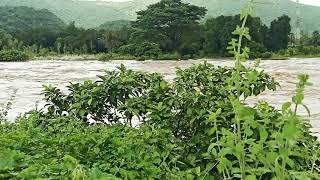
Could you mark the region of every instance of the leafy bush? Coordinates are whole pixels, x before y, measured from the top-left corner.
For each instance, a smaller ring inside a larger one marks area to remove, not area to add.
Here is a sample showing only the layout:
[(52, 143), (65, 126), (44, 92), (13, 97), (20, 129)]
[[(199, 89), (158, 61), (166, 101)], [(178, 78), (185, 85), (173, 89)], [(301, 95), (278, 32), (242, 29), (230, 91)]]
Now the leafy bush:
[(249, 59), (250, 49), (246, 47), (242, 48), (242, 44), (243, 40), (251, 40), (249, 29), (245, 26), (249, 16), (252, 12), (252, 0), (241, 13), (242, 26), (237, 27), (233, 34), (238, 36), (238, 39), (232, 39), (227, 49), (234, 55), (236, 71), (228, 81), (228, 87), (236, 91), (234, 96), (229, 97), (233, 108), (234, 117), (228, 119), (231, 124), (229, 127), (224, 127), (222, 123), (226, 120), (220, 120), (221, 113), (226, 112), (220, 108), (209, 116), (205, 123), (212, 127), (207, 133), (215, 136), (211, 138), (211, 143), (208, 147), (207, 158), (212, 160), (208, 165), (208, 173), (213, 173), (217, 172), (225, 179), (312, 179), (320, 179), (320, 153), (319, 148), (320, 144), (314, 136), (310, 135), (310, 124), (297, 115), (297, 110), (299, 106), (304, 107), (310, 116), (310, 110), (303, 104), (304, 96), (304, 90), (310, 83), (308, 82), (309, 76), (305, 75), (299, 75), (299, 81), (296, 85), (297, 88), (291, 102), (284, 103), (282, 107), (282, 111), (278, 111), (274, 108), (266, 103), (261, 103), (254, 107), (246, 105), (246, 97), (241, 94), (252, 88), (250, 82), (255, 82), (256, 78), (254, 71), (245, 72), (249, 83), (243, 82), (242, 71), (245, 67), (242, 63)]
[(183, 59), (187, 59), (194, 58), (194, 56), (198, 53), (196, 52), (200, 49), (197, 44), (193, 43), (194, 44), (183, 44), (179, 49), (179, 53)]
[(4, 50), (0, 51), (0, 61), (6, 61), (4, 62), (13, 61), (25, 61), (29, 59), (29, 56), (25, 53), (20, 51), (14, 50)]
[(298, 48), (297, 46), (297, 50), (300, 54), (307, 55), (319, 55), (320, 53), (320, 46), (299, 46)]
[(144, 42), (140, 44), (131, 44), (125, 45), (120, 47), (119, 50), (120, 53), (125, 55), (127, 54), (132, 55), (138, 57), (143, 57), (156, 59), (161, 53), (161, 50), (159, 45), (154, 43), (146, 42)]
[(263, 44), (252, 41), (248, 43), (248, 47), (250, 48), (250, 52), (249, 54), (250, 58), (262, 58), (266, 59), (271, 57), (272, 55), (272, 53), (267, 51), (267, 49)]
[(133, 128), (121, 125), (108, 126), (100, 124), (95, 125), (91, 125), (70, 117), (61, 117), (43, 118), (36, 114), (32, 114), (30, 117), (21, 119), (15, 124), (4, 124), (0, 125), (0, 179), (44, 179), (48, 178), (63, 179), (119, 179), (147, 179), (152, 177), (154, 179), (184, 179), (190, 176), (196, 176), (196, 170), (182, 171), (177, 167), (181, 155), (180, 141), (172, 137), (170, 131), (157, 129), (146, 126), (142, 126), (138, 129)]
[[(229, 95), (235, 92), (223, 89), (227, 84), (227, 80), (232, 76), (233, 69), (218, 67), (206, 63), (202, 65), (197, 65), (185, 70), (178, 70), (176, 79), (173, 86), (164, 80), (163, 77), (156, 73), (150, 74), (131, 70), (127, 70), (124, 66), (119, 67), (118, 71), (107, 71), (106, 75), (98, 77), (101, 79), (94, 81), (86, 81), (82, 84), (78, 83), (68, 86), (70, 94), (63, 94), (60, 89), (50, 86), (45, 86), (44, 94), (47, 101), (48, 113), (58, 115), (67, 114), (75, 116), (81, 119), (88, 120), (87, 116), (99, 122), (118, 123), (120, 118), (130, 125), (134, 116), (141, 120), (146, 121), (147, 110), (160, 103), (164, 105), (167, 101), (171, 103), (169, 112), (176, 110), (183, 114), (182, 108), (187, 104), (191, 107), (193, 99), (197, 89), (202, 94), (197, 96), (204, 100), (199, 104), (195, 104), (194, 108), (198, 107), (202, 109), (211, 109), (211, 106), (219, 99), (226, 103)], [(253, 70), (251, 75), (255, 77), (255, 82), (248, 82), (248, 78), (244, 77), (244, 82), (250, 83), (251, 88), (244, 92), (245, 97), (252, 95), (258, 95), (266, 89), (275, 90), (278, 84), (274, 82), (273, 78), (262, 71)], [(214, 95), (208, 102), (205, 101), (210, 95)], [(166, 101), (157, 96), (167, 96)], [(175, 102), (182, 102), (179, 104), (172, 104)]]
[(279, 54), (283, 56), (290, 57), (297, 57), (301, 56), (306, 57), (318, 57), (320, 54), (320, 46), (299, 46), (297, 47), (291, 47), (287, 49), (285, 49), (278, 51), (278, 55)]

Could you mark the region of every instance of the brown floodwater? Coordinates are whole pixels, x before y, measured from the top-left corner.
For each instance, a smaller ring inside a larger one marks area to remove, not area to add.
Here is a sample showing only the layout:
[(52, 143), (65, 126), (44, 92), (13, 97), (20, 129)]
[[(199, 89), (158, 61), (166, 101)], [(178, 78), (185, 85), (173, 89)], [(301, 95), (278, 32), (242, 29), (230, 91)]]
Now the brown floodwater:
[[(112, 61), (108, 62), (90, 61), (49, 61), (12, 62), (8, 63), (0, 63), (0, 106), (2, 107), (6, 104), (10, 97), (14, 95), (12, 108), (9, 112), (8, 119), (13, 121), (18, 115), (34, 109), (38, 106), (40, 109), (44, 104), (41, 93), (42, 85), (47, 84), (51, 84), (63, 88), (71, 82), (80, 82), (89, 79), (96, 79), (96, 76), (104, 73), (104, 70), (110, 70), (114, 69), (122, 63), (127, 67), (131, 69), (140, 70), (151, 72), (158, 72), (164, 75), (165, 79), (172, 80), (175, 76), (175, 71), (177, 67), (186, 68), (195, 63), (203, 63), (204, 60), (188, 61), (146, 61), (142, 62), (136, 61)], [(253, 97), (249, 99), (250, 104), (259, 101), (266, 101), (274, 105), (279, 108), (283, 102), (290, 101), (295, 89), (295, 85), (289, 82), (296, 82), (297, 75), (302, 73), (309, 74), (313, 85), (307, 88), (305, 95), (305, 103), (310, 109), (312, 115), (310, 119), (313, 126), (312, 130), (316, 135), (320, 137), (320, 59), (293, 59), (289, 60), (279, 61), (266, 60), (262, 61), (261, 66), (267, 72), (271, 74), (282, 86), (275, 92), (268, 91), (257, 97)], [(221, 66), (232, 66), (234, 62), (230, 60), (220, 60), (208, 60), (209, 63)], [(302, 108), (299, 112), (303, 115), (307, 114)]]

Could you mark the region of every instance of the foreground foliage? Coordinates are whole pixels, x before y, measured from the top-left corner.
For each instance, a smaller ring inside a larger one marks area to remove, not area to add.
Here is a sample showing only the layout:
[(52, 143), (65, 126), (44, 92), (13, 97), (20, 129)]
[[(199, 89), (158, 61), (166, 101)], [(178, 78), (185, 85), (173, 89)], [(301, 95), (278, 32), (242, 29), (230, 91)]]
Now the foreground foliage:
[(67, 179), (117, 179), (116, 177), (123, 179), (146, 179), (152, 177), (156, 179), (164, 178), (169, 179), (184, 178), (182, 177), (192, 176), (196, 171), (180, 171), (177, 166), (181, 151), (180, 142), (171, 136), (170, 131), (157, 129), (147, 126), (143, 126), (137, 129), (122, 125), (106, 126), (108, 125), (90, 125), (84, 122), (68, 117), (43, 118), (33, 113), (29, 118), (21, 120), (17, 125), (1, 124), (0, 173), (0, 179), (31, 179), (44, 178)]
[(176, 77), (173, 83), (166, 82), (161, 75), (128, 70), (122, 65), (117, 71), (108, 71), (96, 81), (86, 81), (82, 83), (69, 84), (67, 94), (52, 86), (44, 86), (43, 93), (47, 102), (44, 111), (35, 111), (13, 123), (9, 123), (4, 120), (0, 120), (0, 178), (5, 179), (249, 179), (320, 179), (320, 144), (314, 136), (310, 135), (310, 124), (307, 119), (300, 117), (297, 113), (299, 108), (303, 108), (310, 114), (308, 107), (303, 102), (305, 88), (310, 85), (308, 75), (299, 75), (294, 95), (291, 101), (283, 104), (281, 110), (277, 110), (266, 102), (260, 102), (252, 106), (247, 105), (246, 98), (260, 94), (266, 90), (276, 90), (278, 85), (271, 76), (258, 69), (258, 61), (251, 67), (246, 67), (243, 63), (249, 58), (250, 49), (242, 46), (244, 40), (250, 41), (249, 29), (245, 25), (252, 10), (251, 3), (241, 13), (242, 25), (237, 27), (233, 34), (238, 37), (229, 43), (228, 49), (234, 56), (235, 68), (216, 67), (207, 63), (196, 65), (184, 70), (178, 68)]

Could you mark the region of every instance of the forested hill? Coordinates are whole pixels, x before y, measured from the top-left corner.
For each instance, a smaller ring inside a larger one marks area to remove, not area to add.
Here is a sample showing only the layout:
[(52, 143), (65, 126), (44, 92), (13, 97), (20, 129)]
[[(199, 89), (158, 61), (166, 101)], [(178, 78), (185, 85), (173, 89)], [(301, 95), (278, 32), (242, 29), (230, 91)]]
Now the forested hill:
[[(97, 2), (81, 0), (0, 0), (0, 6), (8, 5), (13, 6), (19, 6), (23, 5), (38, 8), (45, 8), (56, 14), (66, 22), (75, 21), (79, 25), (86, 27), (97, 27), (107, 21), (122, 20), (135, 20), (136, 16), (136, 11), (144, 9), (150, 4), (160, 1), (158, 0), (134, 0), (130, 2), (125, 2), (119, 3), (113, 2), (103, 2), (101, 1)], [(262, 17), (263, 22), (267, 24), (272, 20), (284, 14), (289, 15), (292, 19), (292, 23), (294, 23), (296, 19), (296, 4), (289, 0), (260, 0), (261, 4), (257, 4), (256, 15)], [(240, 7), (242, 1), (238, 0), (183, 0), (186, 2), (201, 6), (208, 7), (208, 13), (207, 17), (215, 17), (221, 15), (231, 15), (238, 14)], [(320, 24), (320, 7), (317, 7), (300, 4), (299, 6), (302, 25), (304, 30), (307, 31), (320, 30)]]
[(106, 21), (123, 20), (132, 19), (133, 17), (128, 16), (126, 11), (119, 11), (119, 8), (110, 6), (100, 5), (95, 3), (83, 1), (65, 0), (0, 0), (0, 6), (26, 6), (33, 7), (37, 9), (47, 9), (55, 14), (62, 19), (66, 24), (74, 20), (78, 26), (86, 27), (87, 28), (92, 27), (96, 27), (106, 22)]
[[(259, 0), (255, 7), (255, 16), (261, 17), (264, 23), (268, 24), (274, 19), (284, 14), (288, 15), (292, 19), (291, 23), (295, 23), (297, 18), (296, 9), (297, 11), (297, 4), (289, 0)], [(185, 2), (208, 8), (208, 12), (207, 17), (216, 17), (220, 15), (234, 15), (239, 13), (242, 5), (243, 0), (182, 0)], [(303, 30), (307, 31), (320, 30), (320, 21), (317, 20), (320, 19), (320, 7), (305, 5), (301, 4), (298, 5), (300, 13), (301, 22)], [(134, 0), (134, 1), (122, 3), (114, 3), (111, 5), (123, 9), (127, 9), (131, 17), (135, 18), (136, 16), (135, 11), (143, 9), (148, 5), (160, 1), (158, 0)]]
[(41, 27), (50, 28), (54, 29), (65, 25), (65, 23), (54, 14), (49, 11), (45, 9), (39, 10), (35, 10), (34, 8), (19, 6), (15, 7), (11, 7), (3, 6), (5, 7), (0, 7), (0, 28), (10, 33), (16, 33), (17, 30), (24, 30), (32, 28), (37, 28)]

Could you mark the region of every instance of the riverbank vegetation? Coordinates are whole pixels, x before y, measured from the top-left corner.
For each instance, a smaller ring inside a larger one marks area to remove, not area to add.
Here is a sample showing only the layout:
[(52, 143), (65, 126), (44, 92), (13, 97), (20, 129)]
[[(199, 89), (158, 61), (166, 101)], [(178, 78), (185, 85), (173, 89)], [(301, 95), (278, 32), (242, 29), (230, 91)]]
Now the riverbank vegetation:
[(253, 106), (248, 106), (246, 102), (248, 97), (258, 95), (267, 90), (276, 90), (279, 85), (272, 77), (259, 68), (258, 60), (253, 67), (247, 67), (242, 63), (249, 59), (250, 49), (242, 45), (251, 39), (246, 23), (252, 12), (252, 6), (250, 2), (238, 18), (243, 22), (233, 32), (234, 38), (228, 43), (228, 47), (235, 60), (235, 68), (218, 67), (205, 63), (185, 69), (178, 69), (173, 83), (168, 82), (159, 74), (128, 70), (123, 65), (113, 71), (108, 71), (96, 81), (87, 80), (82, 83), (73, 83), (68, 86), (69, 91), (65, 92), (51, 85), (44, 86), (43, 94), (47, 103), (44, 109), (31, 112), (11, 124), (2, 118), (0, 122), (0, 179), (45, 179), (49, 178), (66, 179), (209, 179), (320, 179), (320, 142), (310, 134), (310, 121), (298, 115), (298, 109), (303, 108), (310, 114), (308, 107), (304, 103), (304, 91), (310, 84), (308, 75), (299, 75), (292, 100), (284, 103), (280, 111), (266, 102), (260, 102)]
[(0, 62), (4, 62), (21, 61), (25, 61), (29, 59), (29, 56), (25, 53), (21, 51), (15, 50), (3, 50), (1, 51), (0, 52)]
[[(5, 21), (0, 32), (0, 49), (5, 50), (17, 50), (22, 51), (27, 54), (32, 58), (37, 57), (45, 57), (67, 55), (86, 55), (91, 54), (98, 55), (97, 58), (101, 60), (120, 59), (120, 60), (131, 59), (143, 60), (148, 59), (194, 59), (203, 58), (226, 57), (230, 56), (226, 49), (229, 40), (235, 36), (231, 34), (236, 25), (240, 25), (239, 15), (231, 16), (221, 16), (213, 18), (203, 19), (207, 12), (206, 8), (192, 5), (178, 1), (161, 1), (152, 5), (145, 10), (137, 12), (137, 20), (132, 22), (116, 21), (113, 23), (107, 23), (96, 29), (87, 29), (76, 27), (74, 22), (66, 25), (54, 15), (47, 11), (32, 11), (32, 8), (17, 7), (13, 9), (6, 10), (5, 8), (0, 9), (3, 12)], [(270, 58), (273, 54), (284, 56), (291, 56), (292, 49), (288, 49), (288, 46), (297, 41), (293, 37), (291, 33), (290, 19), (286, 14), (272, 21), (269, 25), (264, 25), (260, 18), (250, 16), (247, 23), (252, 35), (251, 41), (243, 42), (251, 49), (250, 57), (255, 58)], [(25, 26), (21, 23), (21, 19), (10, 19), (9, 13), (32, 14), (33, 19), (38, 15), (44, 16)], [(311, 44), (300, 44), (304, 50), (310, 45), (315, 51), (309, 51), (308, 56), (317, 56), (319, 47), (317, 32), (316, 30), (308, 40)], [(299, 55), (305, 55), (304, 52), (296, 51), (294, 52)]]

